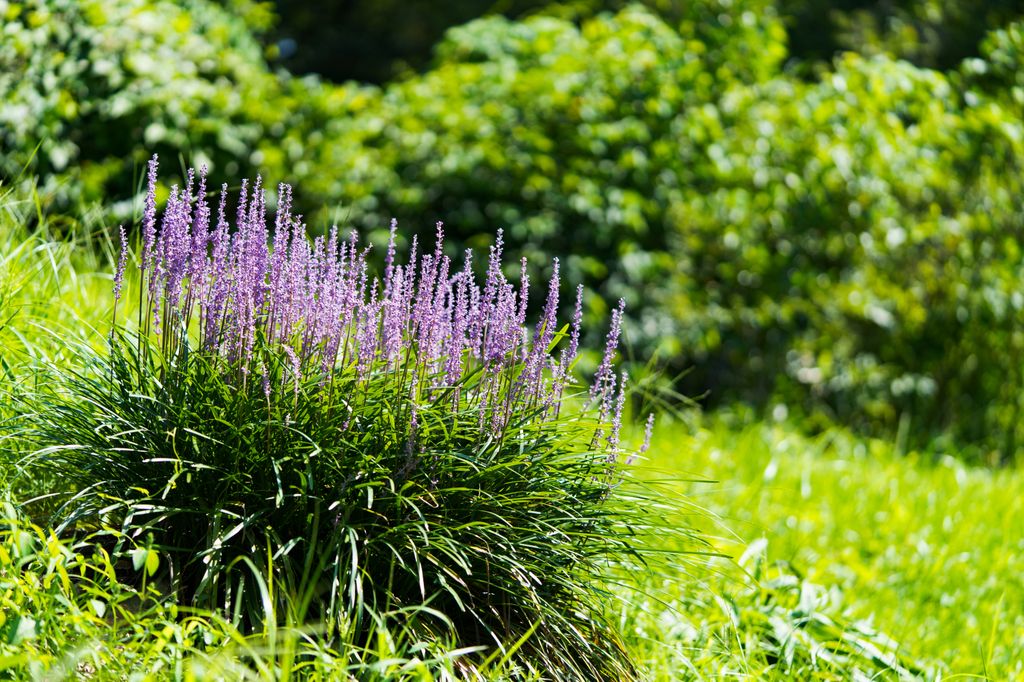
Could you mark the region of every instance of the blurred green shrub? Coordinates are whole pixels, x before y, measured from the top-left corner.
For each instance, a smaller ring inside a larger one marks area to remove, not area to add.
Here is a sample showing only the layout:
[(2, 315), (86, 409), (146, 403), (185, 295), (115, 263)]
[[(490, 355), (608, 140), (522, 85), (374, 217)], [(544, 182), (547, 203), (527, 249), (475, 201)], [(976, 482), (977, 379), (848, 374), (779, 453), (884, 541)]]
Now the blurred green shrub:
[(794, 55), (806, 61), (820, 60), (829, 61), (840, 51), (854, 51), (867, 55), (885, 54), (931, 68), (953, 69), (965, 58), (978, 56), (981, 42), (989, 31), (1021, 17), (1024, 13), (1023, 0), (986, 0), (980, 3), (969, 0), (803, 0), (778, 0), (778, 10), (786, 19)]
[[(138, 170), (155, 150), (174, 160), (182, 155), (197, 163), (206, 163), (229, 174), (250, 171), (263, 160), (252, 155), (258, 141), (267, 139), (284, 116), (275, 104), (287, 82), (269, 72), (253, 31), (266, 28), (270, 16), (258, 5), (241, 0), (231, 3), (232, 13), (207, 0), (129, 0), (113, 3), (96, 0), (16, 0), (0, 4), (0, 178), (39, 177), (38, 190), (55, 211), (76, 212), (80, 203), (132, 196)], [(127, 215), (129, 205), (121, 204), (114, 212)]]
[[(966, 60), (961, 67), (963, 81), (962, 85), (965, 89), (978, 91), (998, 100), (1010, 107), (1015, 107), (1018, 114), (1024, 111), (1024, 29), (1024, 21), (1011, 23), (1002, 29), (991, 32), (982, 43), (982, 58)], [(976, 95), (972, 95), (972, 101), (976, 101)]]
[[(640, 3), (674, 27), (685, 21), (704, 33), (738, 30), (737, 17), (750, 10), (760, 19), (779, 17), (785, 25), (794, 65), (812, 66), (829, 63), (841, 50), (867, 54), (886, 54), (931, 68), (953, 69), (964, 58), (978, 56), (979, 44), (988, 31), (1024, 15), (1024, 0), (843, 0), (768, 0), (734, 3), (724, 0), (644, 0)], [(538, 14), (581, 22), (603, 11), (617, 12), (638, 0), (450, 0), (442, 4), (425, 0), (273, 0), (278, 18), (277, 28), (268, 34), (270, 50), (279, 63), (295, 73), (314, 73), (337, 82), (351, 80), (382, 84), (411, 69), (422, 71), (430, 66), (433, 49), (447, 29), (484, 16), (501, 15), (517, 21)]]
[(763, 402), (772, 391), (792, 403), (857, 426), (894, 433), (903, 418), (916, 446), (947, 428), (986, 457), (1011, 457), (1020, 442), (1022, 316), (1021, 195), (1022, 126), (1019, 117), (976, 92), (962, 91), (944, 75), (880, 57), (869, 61), (850, 53), (819, 83), (806, 85), (783, 79), (728, 95), (717, 109), (718, 132), (698, 172), (708, 189), (672, 208), (683, 243), (681, 315), (684, 344), (696, 367), (692, 385)]
[(272, 49), (279, 62), (294, 73), (313, 73), (335, 81), (355, 80), (374, 83), (385, 83), (403, 69), (423, 69), (429, 65), (432, 49), (448, 28), (468, 22), (487, 13), (496, 12), (513, 18), (545, 6), (547, 0), (448, 0), (442, 3), (431, 0), (344, 0), (337, 1), (275, 0), (279, 21), (276, 29), (272, 34), (275, 44)]
[(153, 150), (246, 175), (256, 168), (301, 186), (297, 207), (324, 206), (308, 222), (320, 229), (333, 222), (377, 235), (393, 216), (415, 231), (445, 219), (451, 236), (472, 247), (502, 226), (511, 247), (541, 263), (552, 253), (567, 254), (562, 272), (597, 289), (594, 314), (626, 297), (635, 343), (645, 352), (657, 347), (674, 370), (689, 369), (679, 387), (712, 403), (739, 399), (764, 407), (782, 400), (792, 409), (891, 434), (902, 426), (916, 446), (945, 430), (987, 459), (1008, 458), (1020, 448), (1021, 371), (1022, 180), (1024, 30), (1016, 23), (985, 38), (981, 55), (944, 74), (881, 56), (847, 54), (809, 80), (785, 71), (788, 35), (772, 0), (653, 1), (610, 14), (618, 0), (584, 0), (518, 23), (494, 16), (449, 31), (429, 72), (386, 86), (332, 85), (270, 73), (253, 32), (267, 28), (266, 5), (238, 0), (227, 10), (206, 0), (178, 4), (141, 0), (109, 6), (95, 1), (33, 0), (1, 4), (5, 38), (0, 47), (0, 174), (12, 177), (26, 166), (61, 208), (82, 200), (133, 195), (132, 170)]
[[(618, 12), (637, 0), (451, 0), (442, 4), (426, 0), (338, 0), (322, 2), (275, 0), (277, 27), (267, 35), (274, 41), (269, 50), (279, 63), (295, 73), (312, 73), (337, 82), (352, 80), (381, 84), (413, 69), (422, 71), (428, 68), (445, 31), (480, 17), (503, 17), (515, 21), (539, 14), (580, 23), (602, 12)], [(735, 33), (744, 31), (751, 24), (735, 21), (745, 12), (752, 12), (757, 22), (776, 21), (775, 0), (746, 0), (736, 3), (724, 0), (643, 0), (641, 4), (673, 26), (684, 23), (703, 40), (718, 34), (729, 34), (732, 46), (743, 47)], [(742, 69), (757, 63), (748, 56), (733, 63)]]
[(382, 90), (349, 88), (334, 94), (337, 112), (315, 129), (325, 142), (311, 146), (305, 158), (313, 175), (301, 182), (316, 195), (342, 198), (333, 216), (364, 228), (380, 228), (391, 215), (416, 226), (424, 217), (445, 219), (453, 233), (465, 240), (499, 226), (526, 255), (566, 252), (569, 276), (596, 285), (608, 302), (624, 295), (633, 313), (634, 340), (647, 349), (657, 345), (677, 369), (691, 368), (680, 384), (691, 395), (709, 394), (709, 402), (739, 399), (765, 406), (781, 398), (792, 408), (892, 434), (904, 419), (918, 446), (947, 428), (986, 457), (1007, 457), (1018, 448), (1021, 378), (1021, 231), (1020, 174), (1024, 125), (1003, 94), (1014, 80), (1012, 32), (990, 39), (985, 58), (988, 88), (973, 85), (968, 71), (944, 74), (886, 58), (847, 54), (816, 82), (797, 80), (784, 74), (785, 36), (778, 21), (740, 5), (730, 31), (681, 21), (678, 30), (638, 6), (575, 23), (546, 16), (518, 23), (491, 17), (448, 32), (434, 70)]
[(668, 208), (681, 202), (693, 178), (686, 155), (692, 156), (684, 114), (698, 115), (727, 88), (764, 78), (778, 68), (785, 54), (782, 26), (745, 11), (746, 31), (714, 33), (717, 43), (699, 40), (694, 26), (688, 34), (677, 31), (646, 10), (633, 7), (614, 16), (602, 15), (578, 27), (568, 20), (540, 16), (521, 23), (490, 17), (451, 31), (437, 50), (439, 66), (425, 75), (379, 90), (346, 88), (333, 93), (332, 114), (293, 135), (323, 144), (309, 144), (304, 161), (311, 174), (297, 182), (320, 203), (341, 197), (330, 217), (369, 230), (382, 227), (392, 215), (409, 226), (426, 227), (425, 221), (444, 219), (453, 233), (467, 242), (500, 226), (519, 249), (535, 260), (549, 253), (574, 253), (564, 265), (572, 279), (603, 283), (606, 299), (627, 298), (628, 306), (644, 318), (645, 336), (667, 338), (675, 332), (656, 303), (662, 292), (642, 289), (674, 270), (676, 258), (668, 252), (672, 229)]

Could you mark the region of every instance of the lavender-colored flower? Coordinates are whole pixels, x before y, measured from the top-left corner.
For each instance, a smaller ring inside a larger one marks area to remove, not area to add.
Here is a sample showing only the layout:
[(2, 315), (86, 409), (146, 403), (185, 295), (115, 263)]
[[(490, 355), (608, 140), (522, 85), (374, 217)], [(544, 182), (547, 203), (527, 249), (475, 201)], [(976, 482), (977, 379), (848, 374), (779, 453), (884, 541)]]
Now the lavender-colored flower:
[(606, 340), (606, 345), (603, 358), (594, 377), (590, 393), (591, 401), (600, 396), (607, 396), (614, 387), (614, 381), (610, 380), (612, 376), (612, 361), (618, 346), (621, 329), (621, 324), (625, 306), (625, 301), (620, 299), (617, 308), (612, 312), (610, 328)]
[[(533, 329), (527, 329), (529, 280), (524, 260), (518, 288), (506, 279), (501, 264), (503, 237), (499, 230), (490, 251), (482, 286), (474, 274), (469, 250), (458, 273), (444, 251), (443, 226), (438, 222), (435, 249), (421, 256), (414, 236), (406, 263), (397, 262), (397, 224), (392, 221), (382, 280), (368, 271), (369, 246), (362, 248), (355, 233), (343, 241), (335, 226), (326, 237), (309, 240), (300, 216), (291, 215), (292, 189), (281, 184), (272, 235), (268, 227), (262, 179), (243, 181), (233, 227), (226, 213), (226, 187), (222, 187), (215, 227), (206, 199), (206, 171), (188, 174), (184, 188), (173, 187), (161, 220), (157, 221), (155, 206), (157, 158), (150, 162), (150, 184), (143, 224), (143, 279), (163, 348), (172, 351), (191, 341), (188, 320), (198, 319), (199, 348), (245, 388), (261, 389), (268, 401), (282, 399), (282, 387), (268, 381), (268, 351), (284, 362), (286, 383), (296, 393), (302, 385), (333, 387), (332, 378), (342, 373), (358, 385), (384, 372), (396, 386), (410, 391), (409, 444), (415, 443), (420, 413), (436, 396), (448, 395), (455, 410), (476, 409), (479, 428), (501, 438), (525, 409), (542, 419), (557, 418), (564, 388), (578, 352), (582, 314), (582, 288), (578, 286), (568, 342), (554, 359), (561, 280), (559, 262), (554, 259), (545, 304)], [(606, 444), (613, 460), (617, 455), (626, 388), (611, 368), (620, 337), (624, 303), (613, 311), (603, 358), (590, 392), (603, 425), (596, 438)], [(115, 281), (115, 299), (120, 297), (128, 244), (122, 229), (122, 249)], [(344, 399), (358, 400), (358, 390)]]
[(502, 282), (498, 290), (497, 302), (493, 306), (490, 318), (487, 323), (487, 345), (484, 351), (484, 359), (496, 371), (501, 368), (501, 364), (514, 354), (520, 345), (521, 331), (516, 325), (517, 299), (513, 286), (507, 282)]
[(175, 312), (178, 308), (185, 278), (188, 273), (187, 269), (191, 248), (190, 228), (188, 219), (189, 209), (187, 195), (183, 196), (176, 184), (171, 190), (161, 229), (160, 250), (158, 256), (161, 266), (160, 271), (163, 276), (163, 292), (169, 309)]
[(141, 268), (144, 272), (153, 270), (155, 255), (156, 231), (156, 201), (155, 197), (157, 181), (158, 158), (155, 154), (148, 163), (147, 183), (147, 192), (145, 202), (143, 222), (143, 247), (141, 259)]
[(608, 452), (608, 462), (613, 463), (617, 460), (620, 450), (620, 439), (623, 413), (626, 395), (626, 389), (628, 378), (624, 372), (619, 382), (619, 388), (614, 410), (611, 416), (611, 424), (610, 431), (607, 438)]
[(565, 366), (568, 367), (575, 360), (578, 350), (582, 318), (582, 308), (583, 284), (577, 286), (576, 298), (573, 317), (570, 330), (570, 343), (565, 356)]
[(496, 298), (499, 292), (500, 284), (505, 280), (501, 270), (501, 258), (503, 247), (503, 232), (500, 228), (496, 234), (495, 243), (490, 249), (484, 287), (478, 303), (477, 313), (474, 317), (474, 322), (471, 326), (470, 337), (474, 340), (480, 356), (487, 358), (487, 336), (486, 332), (487, 320), (493, 317), (497, 303)]
[(114, 281), (114, 295), (115, 307), (120, 298), (127, 260), (128, 250), (128, 241), (124, 227), (119, 225), (120, 249)]
[(204, 276), (207, 281), (207, 296), (200, 298), (201, 316), (204, 333), (203, 341), (205, 346), (214, 351), (218, 350), (223, 316), (226, 308), (229, 289), (229, 282), (227, 273), (230, 242), (227, 219), (225, 214), (226, 208), (227, 185), (223, 184), (221, 190), (217, 225), (210, 238), (210, 248), (211, 254)]
[(397, 220), (393, 218), (390, 224), (388, 245), (385, 257), (384, 283), (385, 285), (385, 297), (389, 293), (392, 285), (396, 244)]
[(404, 313), (402, 306), (406, 284), (406, 277), (404, 269), (400, 266), (393, 270), (390, 289), (385, 295), (382, 305), (382, 355), (385, 361), (389, 363), (399, 355), (402, 346), (404, 326)]
[(559, 260), (555, 258), (552, 263), (553, 272), (549, 282), (548, 295), (543, 313), (535, 328), (532, 345), (528, 350), (524, 348), (524, 356), (525, 368), (520, 381), (524, 399), (531, 400), (545, 392), (542, 382), (542, 374), (548, 354), (548, 348), (554, 339), (560, 283)]
[(379, 281), (374, 280), (371, 289), (370, 299), (366, 305), (361, 308), (361, 320), (357, 336), (357, 340), (359, 348), (358, 359), (359, 375), (364, 378), (368, 372), (375, 357), (377, 346), (377, 336), (380, 307), (377, 302)]
[(554, 258), (552, 262), (552, 275), (549, 282), (548, 295), (542, 317), (537, 326), (535, 338), (542, 341), (542, 345), (546, 347), (554, 335), (560, 285), (560, 267), (558, 258)]
[(210, 210), (206, 198), (206, 190), (207, 170), (204, 165), (200, 170), (198, 190), (195, 199), (195, 207), (191, 222), (191, 241), (188, 266), (188, 276), (193, 285), (190, 293), (202, 296), (205, 292), (203, 279), (202, 275), (206, 267), (209, 256), (210, 228)]
[(471, 268), (472, 254), (468, 249), (465, 254), (464, 269), (456, 276), (455, 283), (454, 300), (452, 312), (451, 329), (446, 350), (446, 374), (448, 383), (454, 385), (458, 380), (462, 372), (464, 351), (468, 340), (466, 334), (469, 322), (470, 307), (469, 288), (472, 281), (472, 272)]
[(651, 444), (655, 419), (654, 413), (650, 413), (646, 421), (644, 439), (641, 446), (637, 452), (630, 455), (626, 461), (627, 466), (633, 464), (637, 458), (642, 457), (648, 450)]
[(525, 325), (526, 319), (529, 291), (529, 276), (527, 266), (527, 260), (524, 256), (521, 260), (520, 271), (520, 300), (519, 311), (517, 317), (517, 323), (521, 326)]

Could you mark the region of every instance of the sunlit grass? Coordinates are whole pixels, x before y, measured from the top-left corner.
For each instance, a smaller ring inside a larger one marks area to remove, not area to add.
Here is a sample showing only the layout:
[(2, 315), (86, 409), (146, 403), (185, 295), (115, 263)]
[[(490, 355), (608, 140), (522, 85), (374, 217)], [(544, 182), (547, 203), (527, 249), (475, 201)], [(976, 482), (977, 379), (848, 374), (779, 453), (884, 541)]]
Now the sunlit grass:
[[(942, 664), (947, 673), (980, 675), (997, 681), (1024, 677), (1024, 476), (1017, 469), (970, 468), (949, 456), (936, 463), (897, 453), (893, 444), (859, 439), (834, 431), (817, 438), (800, 437), (795, 428), (770, 424), (730, 425), (722, 419), (709, 418), (690, 426), (678, 424), (659, 433), (648, 467), (715, 479), (716, 483), (681, 485), (678, 489), (720, 516), (720, 523), (702, 526), (721, 552), (740, 557), (749, 543), (765, 538), (768, 563), (783, 562), (813, 583), (842, 589), (844, 609), (853, 617), (871, 619), (875, 627), (901, 643), (903, 652), (926, 662)], [(727, 590), (731, 581), (709, 578), (713, 586)], [(727, 564), (715, 563), (715, 570), (731, 573)]]
[(103, 335), (96, 330), (105, 327), (111, 316), (112, 306), (110, 255), (114, 248), (111, 238), (117, 230), (97, 224), (77, 228), (73, 234), (55, 237), (58, 230), (31, 199), (23, 199), (0, 187), (0, 358), (8, 368), (31, 359), (53, 358), (57, 361), (68, 337), (102, 343)]

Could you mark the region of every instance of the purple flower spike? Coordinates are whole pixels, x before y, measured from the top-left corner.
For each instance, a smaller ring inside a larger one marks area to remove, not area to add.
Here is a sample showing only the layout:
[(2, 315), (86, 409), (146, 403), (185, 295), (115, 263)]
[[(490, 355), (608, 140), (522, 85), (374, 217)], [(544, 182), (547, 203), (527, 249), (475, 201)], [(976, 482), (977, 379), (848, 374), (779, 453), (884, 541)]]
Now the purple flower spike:
[(385, 258), (385, 270), (384, 272), (385, 296), (391, 291), (394, 268), (394, 263), (396, 243), (397, 219), (392, 219), (390, 225), (388, 246)]
[(642, 457), (648, 450), (651, 444), (655, 419), (654, 413), (650, 413), (646, 422), (644, 439), (640, 448), (636, 453), (632, 454), (627, 458), (626, 462), (627, 466), (633, 464), (637, 458)]
[(114, 281), (114, 297), (115, 305), (119, 301), (121, 293), (128, 253), (128, 241), (124, 227), (119, 225), (120, 251)]
[(158, 158), (155, 154), (148, 163), (147, 186), (143, 222), (143, 249), (141, 259), (141, 267), (143, 271), (148, 270), (152, 273), (155, 256), (156, 228), (156, 201), (155, 197), (156, 191), (158, 164)]
[(559, 295), (560, 281), (560, 266), (558, 258), (554, 258), (552, 262), (553, 273), (549, 282), (548, 295), (542, 317), (537, 326), (535, 337), (544, 348), (541, 352), (546, 352), (546, 348), (553, 338), (555, 331), (555, 327)]
[(521, 260), (520, 273), (520, 303), (519, 312), (517, 318), (517, 323), (521, 326), (525, 325), (528, 301), (529, 287), (529, 276), (527, 268), (527, 260), (524, 256)]
[[(207, 198), (207, 172), (189, 172), (183, 189), (174, 186), (158, 222), (155, 205), (157, 158), (149, 162), (149, 185), (142, 228), (142, 280), (163, 350), (171, 352), (191, 342), (192, 329), (198, 328), (198, 347), (244, 390), (257, 390), (269, 405), (297, 394), (305, 386), (322, 391), (322, 400), (334, 400), (334, 379), (341, 375), (355, 388), (343, 397), (346, 402), (360, 400), (360, 387), (380, 376), (410, 397), (406, 424), (409, 448), (418, 447), (420, 425), (441, 396), (456, 411), (474, 410), (476, 428), (501, 440), (526, 411), (542, 420), (557, 418), (580, 344), (583, 288), (578, 286), (569, 335), (556, 361), (551, 351), (556, 344), (561, 277), (559, 260), (554, 259), (544, 305), (531, 329), (528, 325), (529, 279), (525, 259), (517, 287), (506, 278), (502, 269), (503, 235), (500, 229), (490, 250), (482, 286), (474, 273), (472, 253), (468, 251), (458, 272), (444, 250), (444, 226), (438, 222), (435, 249), (423, 254), (414, 236), (407, 262), (396, 262), (397, 224), (392, 220), (382, 280), (368, 270), (369, 246), (361, 249), (355, 233), (343, 241), (337, 228), (311, 242), (299, 215), (292, 215), (292, 188), (280, 184), (275, 218), (269, 227), (262, 179), (242, 182), (233, 223), (227, 213), (226, 185), (222, 189), (214, 226)], [(611, 369), (621, 334), (623, 301), (613, 312), (603, 357), (589, 394), (602, 425), (594, 442), (606, 443), (612, 462), (619, 456), (619, 438), (627, 387)], [(121, 250), (114, 281), (115, 302), (121, 295), (127, 256), (127, 234), (121, 229)], [(284, 367), (281, 382), (269, 380), (276, 366)], [(650, 423), (642, 455), (650, 438)]]
[(617, 309), (612, 312), (610, 329), (606, 339), (606, 346), (603, 358), (594, 378), (590, 393), (591, 401), (603, 394), (606, 395), (614, 385), (614, 381), (609, 382), (612, 372), (611, 364), (618, 346), (621, 330), (621, 324), (625, 306), (625, 300), (620, 298)]
[(626, 395), (626, 388), (628, 377), (624, 372), (619, 382), (619, 386), (617, 398), (615, 404), (614, 411), (611, 416), (612, 420), (611, 429), (607, 438), (608, 448), (608, 459), (609, 463), (614, 463), (617, 459), (619, 454), (621, 427)]

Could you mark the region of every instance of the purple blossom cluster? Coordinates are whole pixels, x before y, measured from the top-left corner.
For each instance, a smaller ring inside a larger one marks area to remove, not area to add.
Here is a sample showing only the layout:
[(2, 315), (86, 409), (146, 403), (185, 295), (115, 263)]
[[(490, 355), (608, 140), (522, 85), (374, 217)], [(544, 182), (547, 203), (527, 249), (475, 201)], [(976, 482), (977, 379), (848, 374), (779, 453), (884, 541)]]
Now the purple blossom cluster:
[[(577, 287), (571, 322), (560, 330), (557, 319), (561, 283), (558, 259), (554, 259), (543, 308), (532, 330), (527, 327), (529, 284), (524, 259), (518, 286), (506, 278), (502, 266), (502, 232), (498, 232), (480, 282), (475, 272), (472, 252), (466, 251), (459, 264), (444, 253), (444, 227), (438, 222), (434, 250), (422, 252), (414, 237), (407, 262), (398, 263), (396, 251), (397, 224), (392, 221), (382, 279), (372, 275), (368, 266), (369, 246), (362, 246), (355, 232), (344, 239), (336, 228), (310, 242), (300, 216), (292, 214), (292, 188), (280, 184), (275, 215), (270, 224), (262, 181), (242, 182), (233, 226), (227, 215), (227, 187), (222, 185), (216, 211), (208, 203), (206, 170), (188, 172), (184, 187), (172, 186), (162, 218), (158, 220), (156, 205), (157, 157), (149, 165), (139, 265), (144, 292), (140, 307), (140, 325), (159, 337), (166, 352), (182, 342), (195, 344), (246, 382), (261, 381), (268, 400), (282, 387), (271, 384), (261, 350), (277, 352), (289, 369), (287, 391), (313, 380), (326, 387), (340, 371), (363, 383), (382, 373), (409, 376), (410, 428), (415, 433), (419, 402), (443, 391), (461, 405), (479, 409), (480, 426), (498, 434), (522, 408), (535, 409), (541, 417), (557, 418), (578, 352), (582, 317), (582, 287)], [(617, 457), (626, 383), (611, 368), (621, 332), (622, 302), (613, 314), (606, 347), (588, 399), (599, 408), (601, 421), (610, 424), (606, 439), (610, 458)], [(115, 292), (121, 293), (123, 260), (115, 281)]]

